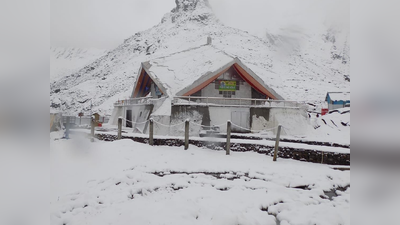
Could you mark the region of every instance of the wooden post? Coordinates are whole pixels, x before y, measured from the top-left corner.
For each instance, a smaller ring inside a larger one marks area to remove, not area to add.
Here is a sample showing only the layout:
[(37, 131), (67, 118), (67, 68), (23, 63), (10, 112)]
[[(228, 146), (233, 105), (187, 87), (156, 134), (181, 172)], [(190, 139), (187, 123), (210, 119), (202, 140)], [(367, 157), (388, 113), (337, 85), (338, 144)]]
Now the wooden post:
[(150, 119), (150, 123), (149, 136), (149, 143), (152, 147), (154, 145), (153, 134), (153, 119)]
[(279, 124), (276, 138), (275, 149), (274, 154), (273, 161), (276, 161), (277, 159), (277, 154), (279, 147), (280, 134), (281, 130), (281, 124), (280, 126)]
[(94, 137), (95, 123), (93, 116), (91, 119), (91, 141), (93, 142), (94, 141)]
[(189, 141), (189, 120), (186, 120), (185, 123), (185, 142), (184, 149), (186, 150), (188, 149)]
[(323, 164), (324, 158), (324, 152), (322, 152), (322, 155), (321, 164)]
[(226, 155), (230, 155), (230, 144), (231, 128), (231, 122), (229, 119), (227, 122), (227, 134), (226, 149)]
[(122, 137), (122, 117), (119, 117), (118, 120), (118, 134), (117, 138), (119, 141)]

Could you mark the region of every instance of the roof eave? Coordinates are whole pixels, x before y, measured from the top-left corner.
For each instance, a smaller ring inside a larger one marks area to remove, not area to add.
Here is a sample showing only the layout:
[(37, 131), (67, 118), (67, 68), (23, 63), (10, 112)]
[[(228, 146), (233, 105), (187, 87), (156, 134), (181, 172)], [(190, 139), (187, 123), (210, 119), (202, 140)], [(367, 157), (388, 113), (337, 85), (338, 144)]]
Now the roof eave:
[(195, 88), (222, 72), (230, 68), (235, 62), (235, 60), (234, 59), (229, 62), (215, 71), (213, 72), (208, 72), (199, 77), (196, 81), (194, 81), (191, 85), (187, 86), (179, 91), (174, 95), (178, 96), (182, 96), (184, 95), (194, 88)]
[(146, 61), (141, 63), (141, 67), (148, 75), (152, 80), (165, 95), (168, 96), (168, 94), (167, 90), (162, 84), (159, 80), (156, 74), (152, 73), (149, 69), (151, 68), (151, 63), (150, 65), (149, 61)]
[(274, 90), (266, 84), (265, 83), (259, 76), (254, 73), (251, 69), (244, 65), (239, 58), (235, 57), (235, 63), (236, 63), (241, 67), (248, 73), (259, 83), (265, 87), (271, 94), (275, 96), (277, 100), (283, 100), (285, 99), (281, 96)]

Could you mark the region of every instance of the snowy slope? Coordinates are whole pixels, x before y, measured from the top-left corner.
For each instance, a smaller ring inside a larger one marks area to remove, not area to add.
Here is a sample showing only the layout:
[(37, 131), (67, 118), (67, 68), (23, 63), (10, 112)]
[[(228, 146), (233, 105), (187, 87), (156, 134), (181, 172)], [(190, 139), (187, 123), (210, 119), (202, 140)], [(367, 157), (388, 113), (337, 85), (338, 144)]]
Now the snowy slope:
[(73, 73), (77, 71), (87, 64), (91, 63), (95, 60), (103, 55), (108, 51), (100, 49), (89, 49), (73, 48), (51, 47), (50, 50), (50, 83), (51, 83), (65, 76)]
[(207, 36), (211, 36), (213, 45), (231, 55), (236, 56), (267, 83), (272, 88), (286, 100), (312, 101), (323, 101), (327, 91), (350, 90), (350, 83), (344, 80), (344, 75), (348, 75), (350, 62), (349, 53), (348, 37), (346, 33), (329, 27), (318, 33), (308, 34), (295, 30), (296, 29), (274, 34), (268, 34), (263, 38), (256, 37), (246, 32), (223, 25), (216, 17), (206, 0), (176, 0), (177, 6), (163, 17), (161, 23), (147, 30), (135, 34), (127, 39), (118, 47), (75, 73), (69, 75), (51, 84), (50, 105), (60, 108), (64, 111), (75, 113), (82, 110), (87, 112), (90, 108), (90, 99), (93, 104), (93, 109), (106, 114), (111, 114), (113, 104), (116, 100), (129, 97), (141, 62), (205, 44)]

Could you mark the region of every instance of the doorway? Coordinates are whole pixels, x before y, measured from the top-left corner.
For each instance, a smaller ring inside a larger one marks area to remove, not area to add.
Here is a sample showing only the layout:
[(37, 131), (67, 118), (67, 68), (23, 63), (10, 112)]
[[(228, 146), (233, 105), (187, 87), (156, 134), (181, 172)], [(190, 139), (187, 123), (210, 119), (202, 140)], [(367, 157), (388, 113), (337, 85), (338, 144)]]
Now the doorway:
[(232, 111), (231, 113), (231, 117), (232, 123), (233, 123), (241, 127), (246, 128), (246, 129), (243, 129), (236, 126), (232, 126), (232, 131), (243, 133), (244, 132), (250, 132), (247, 129), (250, 129), (250, 113), (246, 111)]
[(132, 121), (131, 123), (132, 119), (132, 110), (127, 110), (126, 113), (126, 127), (132, 128)]

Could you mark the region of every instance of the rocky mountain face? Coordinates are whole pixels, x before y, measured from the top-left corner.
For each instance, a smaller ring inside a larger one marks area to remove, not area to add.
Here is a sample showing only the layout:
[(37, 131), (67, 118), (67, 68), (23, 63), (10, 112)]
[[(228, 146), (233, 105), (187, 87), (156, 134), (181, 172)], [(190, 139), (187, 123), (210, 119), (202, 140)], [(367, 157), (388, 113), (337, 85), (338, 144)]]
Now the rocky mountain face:
[(231, 55), (239, 58), (252, 70), (285, 99), (290, 100), (313, 102), (323, 101), (327, 91), (350, 90), (349, 75), (350, 61), (348, 39), (346, 32), (327, 27), (319, 32), (312, 34), (306, 34), (296, 30), (292, 30), (277, 34), (267, 33), (265, 38), (256, 37), (244, 31), (226, 26), (219, 21), (210, 7), (207, 0), (176, 0), (176, 7), (164, 16), (159, 24), (147, 30), (139, 32), (128, 38), (119, 46), (79, 69), (50, 83), (50, 107), (74, 114), (81, 111), (89, 111), (92, 103), (93, 110), (103, 114), (111, 114), (114, 102), (130, 96), (141, 62), (205, 44), (209, 35), (212, 39), (212, 44)]

